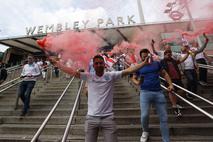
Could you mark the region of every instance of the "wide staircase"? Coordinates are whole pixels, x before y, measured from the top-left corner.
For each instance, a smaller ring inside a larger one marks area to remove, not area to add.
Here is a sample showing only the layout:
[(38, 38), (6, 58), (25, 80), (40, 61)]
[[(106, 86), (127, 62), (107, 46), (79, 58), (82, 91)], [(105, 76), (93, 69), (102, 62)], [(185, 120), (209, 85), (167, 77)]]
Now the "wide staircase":
[[(44, 81), (38, 80), (31, 95), (30, 110), (28, 114), (24, 117), (20, 116), (21, 112), (23, 106), (21, 101), (19, 101), (19, 105), (17, 107), (15, 106), (16, 102), (17, 92), (18, 86), (15, 86), (1, 93), (0, 98), (0, 141), (4, 142), (23, 141), (30, 141), (56, 102), (69, 82), (68, 80), (53, 79), (51, 82), (47, 83)], [(52, 141), (60, 139), (62, 135), (66, 125), (71, 110), (78, 90), (79, 84), (79, 80), (75, 79), (70, 86), (61, 101), (59, 105), (46, 126), (40, 137), (41, 141)]]
[[(0, 141), (3, 142), (30, 141), (54, 105), (68, 83), (70, 81), (54, 79), (51, 82), (47, 83), (43, 81), (38, 81), (36, 86), (32, 94), (30, 111), (28, 115), (24, 117), (20, 117), (22, 103), (20, 102), (16, 110), (14, 110), (17, 92), (17, 85), (7, 90), (0, 94)], [(115, 82), (114, 95), (114, 108), (115, 118), (117, 125), (119, 142), (139, 142), (142, 130), (141, 131), (140, 118), (139, 93), (135, 88), (131, 86), (127, 79), (122, 79), (122, 80)], [(176, 118), (172, 110), (171, 105), (168, 100), (168, 106), (169, 128), (172, 142), (213, 142), (213, 120), (212, 120), (189, 105), (180, 100), (180, 102), (185, 108), (182, 110), (183, 116)], [(60, 141), (64, 132), (79, 86), (79, 80), (76, 78), (69, 88), (68, 91), (64, 97), (40, 136), (38, 140), (46, 142)], [(84, 90), (81, 95), (80, 104), (75, 114), (75, 116), (70, 129), (67, 141), (74, 142), (84, 142), (84, 123), (87, 110), (87, 98)], [(152, 107), (150, 113), (150, 142), (161, 142), (159, 120), (154, 107)], [(213, 86), (204, 87), (199, 85), (199, 92), (198, 94), (213, 101)], [(211, 114), (213, 114), (213, 106), (198, 99), (191, 101)], [(213, 84), (213, 77), (211, 74), (208, 78), (211, 84)], [(99, 141), (101, 142), (104, 140), (100, 130)]]
[[(117, 124), (118, 134), (118, 138), (120, 142), (139, 142), (140, 137), (142, 132), (140, 122), (139, 92), (132, 88), (126, 79), (124, 79), (115, 83), (114, 102), (114, 107), (115, 119)], [(183, 116), (177, 118), (174, 114), (171, 105), (168, 100), (168, 106), (169, 128), (172, 142), (190, 142), (194, 141), (201, 142), (213, 142), (213, 120), (202, 114), (187, 104), (181, 101), (180, 103), (184, 106), (184, 109), (182, 110)], [(84, 125), (85, 117), (87, 110), (86, 96), (83, 96), (82, 99), (81, 108), (78, 110), (75, 123), (72, 127), (71, 134), (69, 140), (75, 142), (84, 142)], [(149, 140), (150, 142), (154, 141), (161, 142), (159, 119), (154, 107), (152, 107), (150, 113), (150, 134), (151, 136)], [(199, 86), (199, 91), (202, 96), (208, 98), (212, 101), (213, 100), (212, 87), (203, 87)], [(192, 102), (196, 104), (205, 110), (212, 114), (213, 114), (213, 106), (206, 103), (198, 99), (194, 99)], [(102, 142), (104, 140), (101, 133), (98, 140)], [(209, 78), (213, 85), (213, 77)]]

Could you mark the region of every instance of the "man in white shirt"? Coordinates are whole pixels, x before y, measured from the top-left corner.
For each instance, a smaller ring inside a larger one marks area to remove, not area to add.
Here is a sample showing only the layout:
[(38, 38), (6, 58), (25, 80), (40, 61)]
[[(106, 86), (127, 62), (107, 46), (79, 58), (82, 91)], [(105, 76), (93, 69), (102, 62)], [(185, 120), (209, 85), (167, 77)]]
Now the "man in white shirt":
[[(205, 68), (199, 67), (199, 82), (200, 84), (205, 86), (206, 84), (207, 86), (207, 69)], [(206, 59), (207, 60), (209, 61), (207, 62), (210, 62), (209, 58), (206, 54), (205, 52), (202, 52), (198, 53), (195, 57), (195, 59), (198, 64), (207, 65)], [(199, 50), (199, 46), (197, 42), (195, 41), (192, 42), (192, 48), (191, 46), (190, 50), (195, 51)]]
[(25, 116), (27, 113), (29, 109), (30, 105), (30, 99), (31, 93), (33, 89), (36, 82), (36, 78), (40, 75), (40, 70), (38, 64), (34, 63), (34, 59), (32, 55), (28, 55), (27, 59), (28, 61), (28, 63), (24, 65), (21, 75), (21, 78), (23, 78), (23, 80), (20, 85), (18, 94), (22, 101), (24, 105), (21, 115), (21, 116)]
[[(195, 51), (191, 51), (189, 56), (187, 58), (182, 64), (183, 66), (183, 70), (187, 80), (187, 89), (192, 92), (195, 93), (197, 93), (197, 77), (196, 68), (195, 64), (194, 59), (195, 58), (197, 54), (201, 53), (207, 46), (209, 40), (207, 36), (204, 33), (203, 35), (205, 39), (205, 42), (202, 47)], [(190, 49), (191, 48), (187, 45), (181, 48), (182, 53), (181, 56), (184, 57), (188, 49), (189, 51)], [(192, 99), (193, 99), (192, 95), (188, 94), (187, 93), (187, 98)]]
[(93, 65), (95, 72), (92, 73), (88, 72), (79, 72), (65, 66), (59, 62), (56, 62), (56, 60), (52, 60), (54, 64), (64, 71), (70, 74), (83, 80), (86, 80), (88, 85), (88, 110), (85, 123), (85, 142), (97, 142), (98, 132), (101, 127), (103, 134), (104, 138), (104, 142), (117, 142), (117, 138), (116, 125), (114, 120), (113, 109), (113, 88), (115, 81), (116, 80), (121, 79), (121, 77), (128, 75), (138, 70), (147, 64), (147, 59), (139, 64), (138, 64), (133, 67), (120, 71), (105, 72), (104, 69), (105, 69), (105, 65), (104, 58), (100, 55), (96, 55), (93, 59)]

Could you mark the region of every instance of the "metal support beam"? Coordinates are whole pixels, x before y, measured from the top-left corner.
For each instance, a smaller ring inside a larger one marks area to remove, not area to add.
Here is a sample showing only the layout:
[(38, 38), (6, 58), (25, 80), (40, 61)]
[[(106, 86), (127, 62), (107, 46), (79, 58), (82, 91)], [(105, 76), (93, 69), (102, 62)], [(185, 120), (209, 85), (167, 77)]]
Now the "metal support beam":
[(125, 41), (129, 42), (128, 38), (118, 29), (115, 30), (121, 35), (121, 36)]
[(41, 49), (35, 46), (24, 42), (16, 39), (14, 39), (14, 41), (25, 45), (29, 47), (30, 48), (34, 48), (40, 50), (41, 50)]
[(32, 39), (36, 41), (39, 40), (35, 37), (29, 37)]
[(91, 32), (97, 35), (106, 42), (109, 46), (113, 46), (112, 43), (110, 43), (107, 39), (100, 35), (94, 30), (90, 30)]
[(18, 50), (21, 50), (25, 52), (29, 52), (29, 53), (33, 54), (34, 52), (26, 50), (22, 48), (12, 45), (5, 43), (0, 41), (0, 44), (2, 44), (6, 46), (14, 48)]

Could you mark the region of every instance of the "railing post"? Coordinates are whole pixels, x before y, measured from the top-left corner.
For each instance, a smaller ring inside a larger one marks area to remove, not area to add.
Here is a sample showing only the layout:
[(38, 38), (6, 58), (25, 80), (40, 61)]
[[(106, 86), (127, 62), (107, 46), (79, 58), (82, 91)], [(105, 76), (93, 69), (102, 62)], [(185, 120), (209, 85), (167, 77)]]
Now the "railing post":
[(20, 98), (19, 93), (19, 88), (18, 91), (16, 98), (14, 110), (16, 110), (18, 108), (19, 100), (19, 96)]
[(84, 82), (82, 81), (81, 80), (79, 91), (78, 89), (78, 94), (77, 94), (75, 102), (71, 113), (70, 112), (70, 116), (68, 122), (66, 126), (66, 128), (64, 132), (64, 134), (62, 138), (61, 142), (65, 142), (67, 139), (70, 127), (73, 119), (76, 108), (78, 104), (79, 99), (81, 91), (82, 91), (82, 87)]
[(52, 81), (53, 75), (53, 66), (51, 66), (50, 75), (50, 81)]

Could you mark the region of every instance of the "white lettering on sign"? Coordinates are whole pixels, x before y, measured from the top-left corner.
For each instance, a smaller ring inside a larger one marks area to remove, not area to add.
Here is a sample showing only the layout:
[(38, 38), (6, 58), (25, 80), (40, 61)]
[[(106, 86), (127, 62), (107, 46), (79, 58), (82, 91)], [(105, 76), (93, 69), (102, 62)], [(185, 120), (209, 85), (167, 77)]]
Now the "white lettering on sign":
[(135, 16), (133, 15), (125, 17), (118, 17), (115, 19), (110, 18), (106, 19), (98, 18), (96, 21), (97, 24), (93, 24), (90, 20), (76, 21), (75, 21), (71, 23), (67, 22), (63, 23), (52, 24), (48, 25), (42, 25), (38, 26), (26, 27), (26, 35), (34, 35), (45, 34), (55, 32), (59, 32), (71, 30), (82, 29), (80, 28), (84, 29), (88, 28), (88, 25), (92, 23), (92, 24), (94, 27), (95, 28), (105, 28), (118, 26), (127, 25), (131, 25), (136, 23), (135, 19), (134, 21)]

